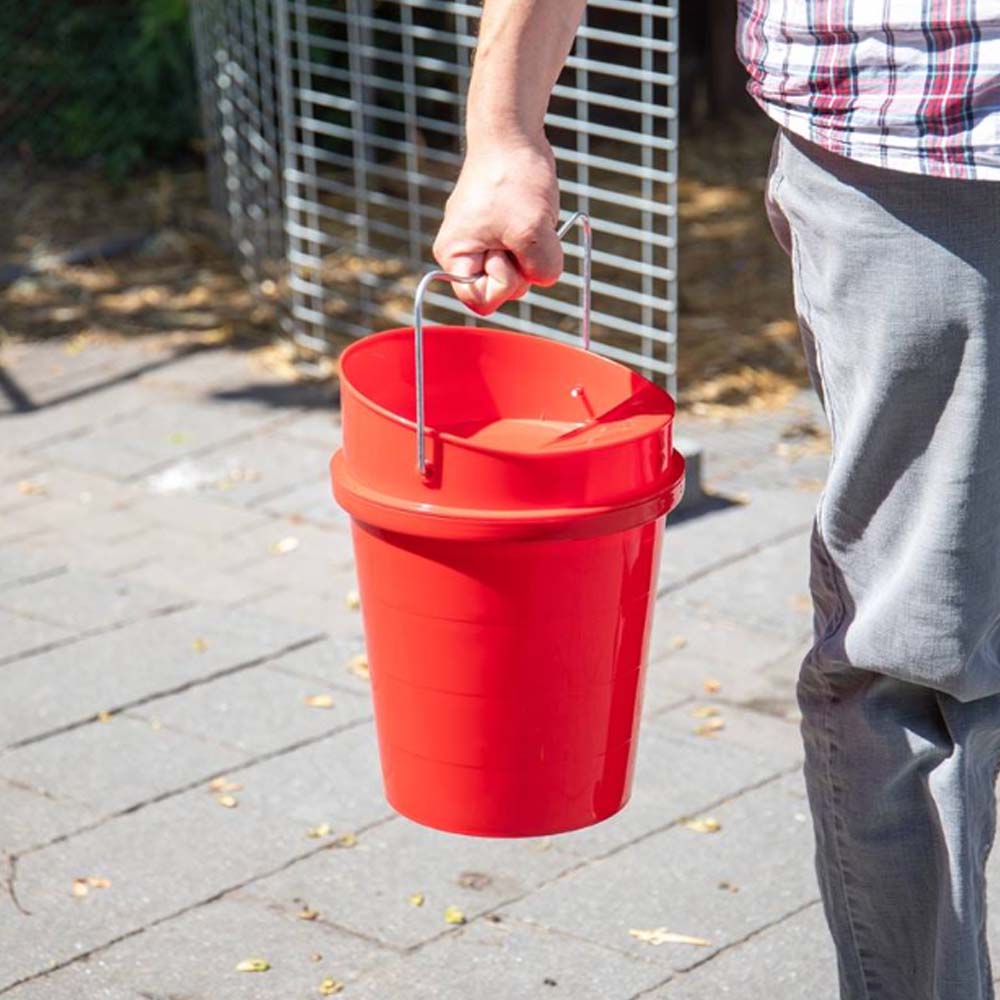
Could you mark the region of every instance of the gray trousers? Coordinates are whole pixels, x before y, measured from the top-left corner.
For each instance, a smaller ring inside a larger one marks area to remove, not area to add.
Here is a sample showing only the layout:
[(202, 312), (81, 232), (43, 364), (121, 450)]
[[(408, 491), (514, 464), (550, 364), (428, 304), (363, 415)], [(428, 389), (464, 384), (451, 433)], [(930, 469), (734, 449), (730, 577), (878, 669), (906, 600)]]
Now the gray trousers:
[(798, 686), (806, 758), (805, 773), (816, 834), (816, 863), (825, 912), (837, 950), (842, 1000), (985, 1000), (994, 996), (986, 938), (985, 865), (995, 831), (995, 782), (1000, 764), (1000, 184), (928, 178), (857, 164), (782, 132), (776, 141), (766, 199), (773, 228), (792, 260), (796, 306), (811, 376), (829, 421), (833, 445), (828, 481), (819, 502), (811, 542), (811, 588), (815, 607), (814, 642), (802, 665)]

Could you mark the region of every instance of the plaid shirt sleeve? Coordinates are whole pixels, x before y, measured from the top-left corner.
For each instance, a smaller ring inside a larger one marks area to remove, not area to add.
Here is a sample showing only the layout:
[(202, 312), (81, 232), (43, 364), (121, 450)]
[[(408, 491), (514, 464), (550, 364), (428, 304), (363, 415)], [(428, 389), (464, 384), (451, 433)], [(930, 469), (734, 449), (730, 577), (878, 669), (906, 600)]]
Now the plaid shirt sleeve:
[(886, 168), (956, 178), (1000, 180), (1000, 3), (995, 0), (738, 0), (739, 16), (737, 48), (750, 76), (748, 90), (769, 116), (793, 132), (839, 154)]

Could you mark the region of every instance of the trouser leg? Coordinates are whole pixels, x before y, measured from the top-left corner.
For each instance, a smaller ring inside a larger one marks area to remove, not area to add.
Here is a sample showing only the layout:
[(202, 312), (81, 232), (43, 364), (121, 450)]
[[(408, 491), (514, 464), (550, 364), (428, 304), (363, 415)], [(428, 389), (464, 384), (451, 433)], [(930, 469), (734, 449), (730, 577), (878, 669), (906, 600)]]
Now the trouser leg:
[(803, 665), (799, 683), (807, 781), (817, 840), (817, 870), (827, 918), (837, 948), (843, 1000), (985, 1000), (993, 995), (986, 942), (984, 872), (995, 820), (994, 783), (1000, 722), (1000, 216), (1000, 186), (918, 177), (859, 165), (786, 138), (778, 142), (768, 199), (777, 234), (792, 257), (797, 305), (809, 367), (831, 426), (833, 448), (829, 478), (818, 508), (811, 548), (816, 641)]

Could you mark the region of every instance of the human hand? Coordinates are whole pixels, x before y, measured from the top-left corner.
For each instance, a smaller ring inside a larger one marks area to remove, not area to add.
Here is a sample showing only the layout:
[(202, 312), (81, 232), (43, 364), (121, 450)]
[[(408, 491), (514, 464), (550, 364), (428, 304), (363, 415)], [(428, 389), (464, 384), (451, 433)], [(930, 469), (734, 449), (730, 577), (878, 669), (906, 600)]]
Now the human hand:
[(445, 215), (432, 251), (442, 270), (463, 276), (483, 275), (473, 283), (452, 285), (455, 295), (476, 314), (487, 315), (507, 301), (522, 297), (532, 285), (554, 285), (563, 271), (563, 253), (556, 231), (559, 210), (558, 189), (554, 157), (547, 140), (494, 142), (468, 150), (458, 181), (446, 205)]

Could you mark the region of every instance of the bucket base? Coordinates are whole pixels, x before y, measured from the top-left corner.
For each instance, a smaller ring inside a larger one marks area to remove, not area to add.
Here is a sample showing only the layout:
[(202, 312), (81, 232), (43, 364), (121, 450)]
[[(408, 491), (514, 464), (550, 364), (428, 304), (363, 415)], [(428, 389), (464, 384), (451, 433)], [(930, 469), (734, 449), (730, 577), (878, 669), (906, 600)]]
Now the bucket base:
[[(486, 838), (531, 838), (569, 832), (598, 824), (620, 812), (630, 799), (635, 748), (633, 740), (600, 757), (581, 762), (555, 761), (548, 764), (521, 768), (481, 768), (425, 759), (393, 747), (380, 746), (385, 792), (388, 803), (402, 815), (422, 825), (446, 832)], [(438, 794), (428, 797), (426, 789), (434, 788)]]

